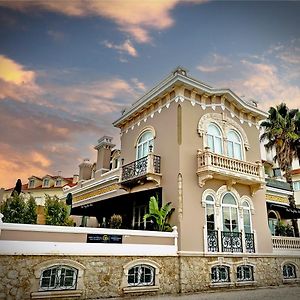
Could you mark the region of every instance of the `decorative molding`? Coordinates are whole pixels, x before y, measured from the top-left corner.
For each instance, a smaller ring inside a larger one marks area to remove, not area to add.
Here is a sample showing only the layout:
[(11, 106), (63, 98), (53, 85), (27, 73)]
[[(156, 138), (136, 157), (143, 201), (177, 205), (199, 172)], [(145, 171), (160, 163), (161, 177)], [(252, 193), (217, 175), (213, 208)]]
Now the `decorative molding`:
[(205, 207), (206, 202), (207, 204), (206, 199), (206, 198), (209, 194), (210, 195), (213, 197), (215, 203), (216, 196), (217, 198), (216, 192), (212, 189), (207, 189), (203, 192), (202, 196), (202, 200), (201, 201), (202, 207)]

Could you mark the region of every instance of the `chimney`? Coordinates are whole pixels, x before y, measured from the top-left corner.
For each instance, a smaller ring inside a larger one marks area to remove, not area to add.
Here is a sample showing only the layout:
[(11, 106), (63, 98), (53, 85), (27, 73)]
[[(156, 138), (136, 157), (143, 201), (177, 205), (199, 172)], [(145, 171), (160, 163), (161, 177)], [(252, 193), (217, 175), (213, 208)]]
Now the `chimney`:
[(73, 177), (72, 183), (75, 184), (79, 181), (79, 175), (78, 174), (74, 174)]
[(110, 170), (110, 169), (111, 149), (116, 145), (112, 144), (112, 140), (113, 138), (108, 136), (104, 136), (98, 140), (98, 145), (97, 145), (93, 148), (96, 149), (98, 153), (97, 155), (97, 159), (96, 170), (97, 172), (99, 169), (100, 174), (104, 174), (106, 172)]
[(85, 158), (87, 159), (82, 160), (84, 161), (79, 165), (79, 180), (87, 180), (91, 179), (92, 169), (93, 164), (91, 163), (89, 159)]

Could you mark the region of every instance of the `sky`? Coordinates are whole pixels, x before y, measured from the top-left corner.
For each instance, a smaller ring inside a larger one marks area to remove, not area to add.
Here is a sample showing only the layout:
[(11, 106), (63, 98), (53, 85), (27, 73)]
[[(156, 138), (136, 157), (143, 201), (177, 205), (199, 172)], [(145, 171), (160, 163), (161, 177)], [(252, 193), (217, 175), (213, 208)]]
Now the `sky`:
[(149, 0), (49, 1), (0, 1), (0, 6), (0, 187), (12, 188), (19, 177), (25, 184), (31, 175), (42, 177), (47, 174), (70, 177), (78, 172), (78, 166), (84, 158), (96, 159), (96, 152), (93, 148), (102, 135), (113, 135), (115, 144), (119, 145), (119, 131), (111, 125), (120, 116), (123, 109), (129, 106), (155, 85), (170, 74), (173, 69), (180, 65), (188, 69), (189, 75), (216, 88), (229, 88), (245, 100), (256, 100), (263, 111), (284, 101), (291, 108), (300, 108), (300, 28), (299, 24), (300, 2), (260, 1)]

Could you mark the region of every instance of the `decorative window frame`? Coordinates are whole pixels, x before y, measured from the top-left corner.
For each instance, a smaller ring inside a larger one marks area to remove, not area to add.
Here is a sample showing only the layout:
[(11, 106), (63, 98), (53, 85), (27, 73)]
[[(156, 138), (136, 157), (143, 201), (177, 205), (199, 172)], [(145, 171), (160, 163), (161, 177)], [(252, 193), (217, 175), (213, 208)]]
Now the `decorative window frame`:
[[(220, 136), (212, 135), (213, 137), (214, 143), (216, 137), (221, 139), (221, 154), (219, 155), (225, 155), (226, 152), (225, 147), (226, 145), (225, 140), (225, 136), (224, 129), (218, 123), (213, 120), (211, 122), (207, 124), (207, 126), (205, 134), (206, 137), (204, 143), (205, 147), (209, 147), (208, 144), (208, 128), (210, 125), (214, 125), (220, 132)], [(213, 150), (212, 148), (211, 150)]]
[[(121, 288), (122, 288), (124, 293), (131, 293), (148, 292), (153, 292), (158, 291), (160, 287), (159, 282), (160, 269), (161, 267), (158, 263), (149, 259), (138, 259), (131, 261), (123, 266), (123, 275), (122, 279)], [(149, 266), (154, 268), (154, 285), (149, 286), (145, 285), (137, 286), (132, 286), (128, 285), (128, 271), (132, 268), (139, 265), (149, 265)]]
[[(43, 187), (50, 187), (50, 178), (49, 177), (45, 177), (44, 179), (43, 177), (42, 186)], [(48, 181), (48, 183), (46, 186), (45, 181)]]
[[(208, 263), (209, 269), (208, 275), (209, 277), (210, 287), (216, 287), (214, 288), (225, 287), (230, 287), (234, 286), (234, 281), (233, 283), (232, 279), (235, 278), (233, 272), (232, 263), (226, 262), (224, 259), (224, 257), (218, 257), (218, 259), (219, 260)], [(225, 266), (229, 268), (229, 282), (212, 282), (211, 279), (211, 272), (213, 267), (217, 267), (218, 266)]]
[[(34, 278), (32, 281), (32, 286), (31, 299), (52, 298), (81, 298), (84, 289), (84, 283), (83, 278), (86, 267), (80, 263), (76, 261), (68, 259), (51, 259), (53, 260), (48, 260), (38, 264), (38, 265), (34, 266)], [(57, 265), (62, 265), (77, 269), (78, 270), (77, 275), (77, 282), (76, 289), (68, 290), (69, 289), (63, 290), (40, 290), (40, 279), (44, 270), (53, 267)]]
[[(300, 282), (299, 272), (299, 268), (297, 264), (293, 261), (289, 260), (286, 260), (282, 262), (281, 267), (282, 282), (285, 283), (293, 283)], [(284, 278), (283, 275), (283, 267), (288, 264), (293, 265), (295, 268), (295, 273), (296, 277), (294, 278)]]
[[(148, 126), (144, 128), (143, 128), (141, 132), (139, 134), (135, 141), (134, 147), (135, 149), (135, 156), (137, 161), (138, 159), (138, 151), (139, 141), (143, 135), (144, 134), (149, 131), (150, 132), (151, 132), (153, 139), (153, 144), (152, 153), (155, 147), (155, 143), (154, 142), (156, 137), (156, 133), (154, 127), (152, 126)], [(144, 141), (143, 143), (145, 143)]]
[[(256, 263), (251, 262), (247, 259), (249, 258), (244, 258), (243, 260), (233, 263), (234, 267), (235, 277), (236, 282), (235, 283), (236, 286), (250, 286), (257, 285), (257, 281), (255, 280), (256, 276)], [(242, 267), (240, 266), (251, 266), (253, 269), (253, 281), (238, 281), (237, 278), (237, 271), (238, 267)]]
[(147, 126), (143, 128), (139, 133), (135, 141), (134, 146), (135, 150), (137, 148), (138, 142), (141, 137), (146, 131), (150, 131), (152, 134), (153, 135), (153, 139), (157, 138), (156, 137), (156, 132), (154, 127), (152, 126)]
[(236, 131), (239, 135), (241, 139), (242, 147), (242, 156), (244, 161), (246, 158), (246, 151), (250, 150), (250, 145), (245, 130), (236, 122), (231, 118), (227, 117), (225, 113), (207, 113), (200, 118), (198, 122), (197, 130), (200, 137), (204, 137), (203, 144), (204, 148), (208, 146), (207, 141), (207, 130), (210, 123), (214, 123), (220, 128), (223, 138), (223, 154), (227, 157), (227, 136), (229, 131), (232, 130)]
[(35, 187), (35, 179), (34, 178), (30, 178), (29, 180), (28, 187), (30, 189)]

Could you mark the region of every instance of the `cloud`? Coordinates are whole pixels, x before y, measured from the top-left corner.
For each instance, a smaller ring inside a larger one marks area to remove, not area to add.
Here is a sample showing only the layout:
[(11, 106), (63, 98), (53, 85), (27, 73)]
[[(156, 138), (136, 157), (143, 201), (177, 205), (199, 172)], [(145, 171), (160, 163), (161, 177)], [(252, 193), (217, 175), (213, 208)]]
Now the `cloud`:
[(32, 71), (24, 70), (23, 66), (8, 58), (6, 56), (0, 55), (0, 79), (13, 84), (20, 85), (29, 83), (34, 82), (35, 78), (35, 73)]
[(221, 71), (232, 67), (232, 66), (229, 59), (224, 56), (217, 53), (212, 53), (206, 58), (205, 59), (205, 64), (200, 64), (195, 68), (204, 73), (213, 73)]
[(59, 42), (59, 41), (63, 41), (65, 37), (64, 33), (59, 31), (52, 30), (48, 30), (47, 33), (53, 40)]
[[(94, 81), (92, 82), (78, 84), (75, 86), (71, 85), (67, 86), (48, 86), (47, 89), (51, 94), (54, 97), (58, 99), (63, 99), (60, 104), (60, 109), (64, 111), (69, 111), (72, 105), (72, 112), (76, 114), (80, 114), (84, 113), (94, 117), (95, 118), (102, 117), (107, 114), (118, 113), (126, 106), (133, 102), (146, 89), (145, 85), (136, 78), (134, 78), (129, 81), (115, 77), (110, 79)], [(114, 120), (109, 120), (110, 124)]]
[(23, 102), (27, 100), (34, 101), (34, 100), (39, 101), (36, 97), (42, 93), (41, 89), (36, 83), (36, 73), (31, 70), (26, 70), (24, 66), (5, 56), (0, 55), (0, 100), (2, 99), (9, 98), (14, 100)]
[(233, 90), (241, 95), (247, 95), (247, 98), (252, 98), (259, 102), (259, 107), (267, 112), (270, 106), (275, 106), (284, 101), (290, 108), (296, 108), (294, 103), (300, 103), (300, 90), (299, 86), (293, 84), (286, 80), (283, 71), (278, 69), (278, 67), (270, 63), (256, 63), (243, 59), (241, 61), (242, 71), (242, 75), (240, 79), (234, 80), (230, 83)]
[[(171, 11), (179, 4), (184, 3), (179, 0), (166, 0), (162, 1), (158, 0), (147, 1), (127, 0), (116, 0), (112, 1), (106, 0), (101, 1), (95, 0), (51, 1), (39, 0), (41, 1), (1, 1), (0, 5), (25, 12), (37, 9), (49, 11), (75, 17), (98, 16), (106, 18), (115, 22), (121, 31), (125, 32), (134, 38), (138, 42), (143, 43), (147, 43), (151, 41), (149, 30), (162, 30), (171, 27), (175, 22), (171, 15)], [(196, 4), (207, 2), (207, 0), (188, 0), (184, 2)]]
[(137, 50), (134, 47), (130, 41), (131, 40), (126, 40), (123, 44), (117, 45), (107, 41), (104, 41), (104, 45), (108, 48), (115, 49), (119, 51), (120, 53), (124, 53), (124, 52), (131, 56), (136, 57), (138, 56)]

